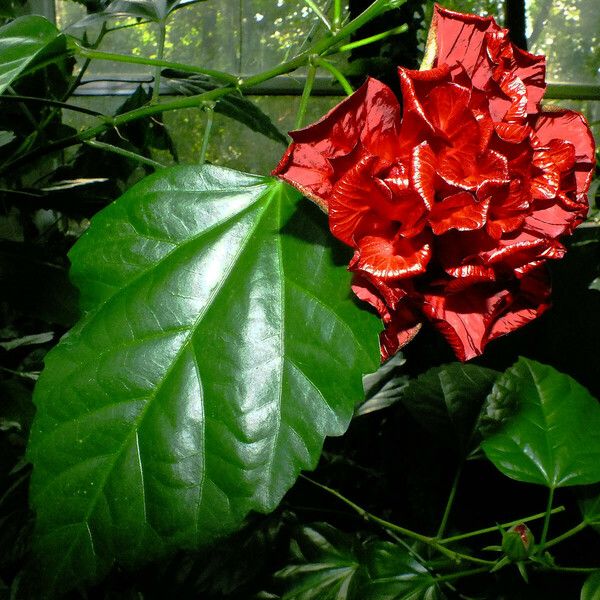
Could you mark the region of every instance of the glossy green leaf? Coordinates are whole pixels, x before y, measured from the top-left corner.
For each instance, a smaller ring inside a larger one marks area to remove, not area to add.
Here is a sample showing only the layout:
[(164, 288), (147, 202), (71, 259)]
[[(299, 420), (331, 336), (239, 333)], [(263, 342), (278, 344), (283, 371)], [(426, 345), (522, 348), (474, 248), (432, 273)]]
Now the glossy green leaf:
[[(216, 101), (214, 111), (245, 125), (250, 129), (286, 146), (288, 145), (289, 140), (274, 124), (268, 115), (261, 110), (256, 104), (244, 96), (235, 94), (230, 94)], [(199, 75), (170, 70), (164, 70), (163, 75), (167, 80), (169, 85), (177, 92), (184, 95), (197, 95), (216, 88), (217, 84), (207, 76)]]
[(401, 398), (404, 405), (414, 418), (438, 439), (455, 448), (462, 454), (467, 454), (472, 445), (486, 396), (490, 391), (499, 373), (490, 369), (467, 364), (453, 363), (431, 369), (414, 380), (404, 389)]
[(325, 436), (343, 434), (361, 395), (361, 375), (377, 367), (379, 319), (352, 302), (345, 256), (329, 234), (324, 215), (282, 182), (213, 166), (168, 168), (143, 180), (92, 220), (91, 228), (71, 250), (72, 276), (79, 287), (86, 316), (49, 354), (34, 397), (38, 409), (28, 452), (34, 466), (31, 497), (37, 516), (36, 556), (50, 576), (46, 586), (69, 586), (86, 579), (101, 577), (115, 561), (125, 564), (138, 563), (183, 547), (196, 547), (240, 526), (249, 511), (269, 512), (276, 507), (301, 470), (315, 467)]
[(358, 541), (352, 536), (344, 533), (325, 523), (318, 523), (303, 528), (294, 539), (292, 547), (293, 564), (277, 572), (275, 577), (285, 590), (282, 596), (283, 600), (352, 600), (361, 598), (360, 594), (366, 575), (366, 570), (360, 562)]
[(501, 376), (496, 383), (490, 395), (517, 403), (516, 413), (494, 434), (482, 443), (485, 454), (500, 471), (509, 477), (518, 481), (541, 484), (553, 488), (594, 483), (600, 481), (600, 404), (586, 389), (570, 377), (550, 367), (521, 357), (518, 362)]
[(586, 580), (583, 586), (581, 591), (580, 600), (600, 600), (600, 569), (590, 575)]
[(18, 77), (26, 73), (28, 69), (32, 67), (36, 61), (51, 51), (57, 41), (63, 37), (55, 26), (46, 19), (40, 16), (23, 16), (0, 28), (0, 93), (4, 92)]

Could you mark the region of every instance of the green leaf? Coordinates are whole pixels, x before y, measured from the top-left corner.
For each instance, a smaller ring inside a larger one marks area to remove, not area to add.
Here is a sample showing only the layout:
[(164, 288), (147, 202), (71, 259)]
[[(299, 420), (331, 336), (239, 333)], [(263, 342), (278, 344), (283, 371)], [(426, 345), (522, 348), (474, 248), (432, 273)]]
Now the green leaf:
[(590, 283), (589, 288), (590, 289), (600, 291), (600, 277), (597, 277)]
[(52, 54), (52, 49), (55, 45), (56, 41), (64, 38), (55, 26), (46, 19), (40, 16), (23, 16), (0, 28), (0, 93), (4, 92), (17, 78), (27, 73), (35, 64), (39, 60)]
[(293, 564), (276, 573), (276, 580), (283, 586), (284, 592), (282, 596), (283, 600), (398, 600), (441, 599), (445, 596), (440, 592), (430, 571), (411, 556), (406, 549), (393, 543), (376, 540), (363, 542), (356, 536), (346, 534), (325, 523), (318, 523), (303, 528), (292, 542)]
[(582, 489), (579, 505), (584, 521), (599, 533), (600, 533), (600, 485), (594, 485), (596, 486), (587, 487)]
[(303, 528), (293, 541), (292, 550), (294, 564), (284, 568), (275, 574), (275, 578), (285, 589), (283, 600), (349, 600), (361, 598), (360, 593), (366, 572), (358, 557), (359, 549), (358, 541), (354, 537), (344, 533), (325, 523), (318, 523)]
[(445, 598), (435, 581), (434, 577), (428, 569), (409, 554), (405, 548), (389, 542), (377, 541), (370, 543), (366, 549), (366, 562), (369, 576), (359, 600), (441, 600)]
[(414, 380), (404, 389), (401, 398), (403, 404), (416, 420), (438, 439), (455, 448), (462, 454), (467, 454), (473, 445), (475, 433), (478, 425), (484, 401), (499, 373), (490, 369), (467, 364), (452, 363), (431, 369)]
[(570, 377), (550, 367), (521, 357), (518, 362), (498, 379), (491, 394), (502, 400), (516, 401), (517, 411), (499, 430), (482, 444), (485, 454), (502, 473), (518, 481), (541, 484), (553, 488), (576, 485), (590, 484), (600, 481), (600, 406), (597, 400), (582, 386)]
[(4, 146), (7, 145), (12, 142), (16, 138), (13, 132), (10, 131), (0, 130), (0, 146)]
[[(257, 105), (243, 95), (230, 94), (220, 99), (215, 103), (215, 111), (244, 125), (250, 129), (286, 146), (289, 142), (288, 138), (274, 125), (269, 116), (262, 111)], [(170, 70), (165, 70), (162, 75), (167, 78), (169, 84), (175, 91), (184, 95), (197, 95), (218, 87), (217, 83), (204, 75), (186, 73)]]
[(590, 575), (586, 580), (583, 586), (581, 591), (580, 600), (600, 600), (600, 569)]
[(34, 398), (38, 410), (30, 439), (29, 456), (34, 465), (31, 498), (38, 517), (36, 554), (47, 577), (47, 589), (64, 588), (105, 574), (114, 562), (134, 564), (184, 548), (194, 548), (238, 528), (250, 511), (272, 512), (301, 470), (314, 468), (326, 435), (342, 435), (361, 395), (361, 374), (376, 368), (378, 318), (356, 306), (349, 295), (350, 276), (327, 227), (325, 216), (308, 202), (298, 203), (298, 194), (280, 181), (211, 166), (167, 168), (143, 180), (97, 216), (70, 254), (73, 279), (80, 288), (85, 317), (48, 355)]

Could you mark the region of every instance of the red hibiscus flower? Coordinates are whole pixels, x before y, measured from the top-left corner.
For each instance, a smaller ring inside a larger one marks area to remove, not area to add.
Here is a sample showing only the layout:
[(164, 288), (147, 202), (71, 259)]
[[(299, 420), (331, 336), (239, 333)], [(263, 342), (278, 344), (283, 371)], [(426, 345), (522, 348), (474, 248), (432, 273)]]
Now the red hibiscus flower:
[(399, 68), (402, 105), (389, 88), (373, 78), (318, 122), (291, 134), (293, 141), (274, 173), (303, 192), (328, 213), (331, 233), (356, 250), (348, 268), (354, 272), (353, 291), (377, 310), (386, 328), (380, 338), (382, 358), (387, 359), (416, 334), (424, 318), (429, 319), (448, 340), (460, 361), (479, 356), (488, 342), (533, 320), (549, 307), (550, 285), (544, 262), (565, 255), (559, 237), (570, 232), (587, 216), (587, 194), (594, 166), (594, 142), (583, 116), (570, 110), (544, 111), (539, 104), (545, 89), (545, 59), (516, 48), (493, 19), (461, 14), (436, 7), (430, 34), (431, 69), (416, 71)]

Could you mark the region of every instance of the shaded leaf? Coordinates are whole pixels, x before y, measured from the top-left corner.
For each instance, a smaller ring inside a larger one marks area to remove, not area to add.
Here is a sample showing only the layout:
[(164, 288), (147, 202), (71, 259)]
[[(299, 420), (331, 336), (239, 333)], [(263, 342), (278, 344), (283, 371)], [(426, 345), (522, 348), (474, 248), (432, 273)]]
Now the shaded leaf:
[(376, 368), (378, 319), (355, 305), (349, 295), (350, 277), (343, 264), (334, 265), (334, 246), (323, 215), (306, 201), (297, 209), (297, 193), (276, 180), (210, 166), (169, 168), (143, 180), (92, 220), (92, 225), (71, 251), (72, 277), (80, 288), (85, 317), (46, 357), (46, 367), (34, 394), (38, 410), (32, 430), (29, 452), (34, 468), (30, 497), (38, 518), (36, 554), (44, 572), (46, 589), (67, 588), (85, 580), (102, 577), (114, 562), (134, 564), (184, 548), (194, 548), (237, 529), (250, 511), (273, 511), (301, 470), (315, 467), (325, 436), (343, 434), (359, 397), (362, 373)]
[(590, 282), (589, 289), (597, 290), (600, 291), (600, 277), (596, 277), (591, 283)]
[(580, 508), (584, 521), (600, 533), (600, 485), (595, 485), (582, 489), (581, 496), (579, 503)]
[[(215, 105), (215, 111), (241, 123), (253, 131), (260, 133), (273, 140), (287, 146), (289, 142), (288, 138), (274, 125), (269, 116), (260, 109), (257, 105), (247, 98), (241, 95), (232, 93), (218, 100)], [(184, 95), (197, 95), (216, 88), (217, 84), (206, 76), (170, 70), (165, 70), (162, 75), (168, 79), (168, 83), (175, 91)]]
[(465, 456), (478, 440), (474, 437), (478, 426), (484, 401), (499, 373), (490, 369), (468, 364), (452, 363), (431, 369), (409, 383), (402, 393), (402, 402), (415, 419), (437, 438), (443, 440)]
[(5, 341), (0, 341), (0, 347), (7, 351), (25, 345), (30, 345), (43, 344), (53, 339), (54, 333), (52, 331), (29, 335)]
[(592, 484), (600, 480), (600, 405), (585, 388), (570, 377), (550, 367), (525, 358), (521, 358), (499, 378), (491, 393), (491, 397), (509, 398), (517, 403), (517, 411), (497, 432), (483, 442), (482, 447), (488, 459), (504, 474), (518, 481), (541, 484), (553, 488), (574, 485)]
[(370, 542), (366, 549), (366, 562), (368, 570), (368, 581), (360, 598), (366, 600), (441, 600), (446, 597), (435, 582), (435, 578), (427, 568), (410, 555), (406, 549), (393, 543), (381, 541)]
[(6, 145), (10, 143), (15, 139), (16, 139), (14, 133), (10, 131), (2, 130), (0, 132), (0, 146), (2, 146)]
[(361, 565), (358, 556), (359, 551), (358, 542), (353, 536), (344, 533), (325, 523), (318, 523), (301, 529), (294, 540), (292, 546), (293, 564), (276, 573), (275, 578), (286, 589), (282, 597), (286, 600), (349, 600), (361, 598), (360, 593), (366, 574), (365, 568)]
[(585, 581), (581, 591), (580, 600), (600, 600), (600, 569), (590, 575)]
[(64, 38), (55, 26), (42, 16), (22, 16), (0, 28), (0, 93), (4, 92), (17, 78), (27, 73), (39, 59), (47, 58), (56, 41)]
[(374, 373), (363, 376), (363, 386), (365, 393), (365, 402), (358, 407), (355, 414), (359, 416), (363, 415), (386, 408), (394, 404), (400, 400), (402, 393), (409, 381), (407, 376), (401, 374), (401, 368), (406, 362), (401, 352), (398, 352), (385, 363)]

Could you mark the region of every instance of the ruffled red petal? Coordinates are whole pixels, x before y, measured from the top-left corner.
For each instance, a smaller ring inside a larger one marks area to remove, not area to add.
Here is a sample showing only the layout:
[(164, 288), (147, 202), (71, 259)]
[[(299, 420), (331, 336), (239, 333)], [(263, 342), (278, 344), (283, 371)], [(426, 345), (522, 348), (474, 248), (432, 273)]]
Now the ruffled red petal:
[(429, 222), (433, 232), (436, 235), (442, 235), (451, 229), (455, 229), (459, 231), (468, 231), (482, 228), (485, 224), (489, 201), (478, 201), (476, 197), (471, 193), (467, 192), (461, 192), (449, 196), (434, 205), (429, 215)]

